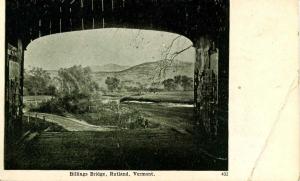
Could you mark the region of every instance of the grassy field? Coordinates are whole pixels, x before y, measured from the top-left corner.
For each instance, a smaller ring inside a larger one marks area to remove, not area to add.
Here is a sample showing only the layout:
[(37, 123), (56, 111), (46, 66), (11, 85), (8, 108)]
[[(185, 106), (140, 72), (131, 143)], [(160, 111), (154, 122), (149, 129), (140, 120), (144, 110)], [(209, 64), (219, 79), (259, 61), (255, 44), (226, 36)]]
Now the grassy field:
[[(156, 105), (150, 104), (128, 103), (123, 103), (120, 105), (120, 109), (135, 110), (130, 112), (118, 114), (118, 111), (114, 112), (113, 110), (107, 109), (103, 111), (100, 111), (96, 113), (86, 113), (73, 115), (76, 119), (84, 120), (89, 123), (94, 125), (113, 126), (121, 126), (119, 120), (127, 122), (131, 122), (127, 120), (130, 119), (133, 121), (138, 119), (137, 116), (141, 117), (145, 120), (149, 120), (149, 124), (148, 128), (153, 128), (163, 126), (168, 127), (172, 127), (176, 128), (185, 129), (189, 128), (193, 122), (193, 108), (187, 107), (167, 107), (162, 105), (154, 104)], [(143, 125), (136, 125), (131, 128), (143, 128)]]
[[(82, 120), (94, 125), (112, 126), (134, 129), (145, 127), (145, 121), (148, 121), (148, 128), (154, 128), (160, 126), (174, 127), (184, 129), (188, 128), (193, 123), (193, 108), (180, 105), (178, 107), (165, 105), (163, 103), (191, 103), (193, 99), (193, 91), (175, 91), (173, 92), (166, 92), (146, 93), (138, 94), (134, 92), (130, 93), (122, 93), (116, 92), (109, 95), (105, 95), (91, 101), (91, 109), (87, 112), (75, 114), (76, 113), (68, 113), (68, 115), (77, 119)], [(154, 102), (150, 104), (144, 103), (148, 101)], [(123, 100), (119, 105), (118, 100)], [(42, 96), (38, 98), (42, 101)], [(134, 99), (134, 103), (130, 101)], [(34, 97), (29, 98), (34, 100)]]
[[(173, 127), (183, 129), (191, 128), (190, 127), (193, 123), (193, 107), (176, 106), (168, 106), (159, 103), (167, 103), (171, 102), (182, 103), (188, 103), (192, 102), (193, 98), (193, 91), (186, 91), (182, 92), (178, 91), (176, 92), (165, 92), (149, 93), (145, 93), (139, 96), (133, 93), (131, 94), (135, 96), (126, 96), (131, 100), (142, 101), (142, 103), (126, 101), (124, 99), (120, 93), (116, 93), (109, 98), (109, 95), (102, 98), (107, 99), (116, 100), (116, 98), (122, 99), (121, 104), (117, 105), (117, 103), (105, 103), (107, 104), (100, 103), (102, 100), (94, 101), (93, 102), (94, 105), (98, 105), (97, 111), (93, 112), (89, 112), (81, 114), (77, 114), (74, 116), (78, 119), (82, 119), (91, 124), (98, 125), (107, 125), (114, 126), (119, 125), (119, 120), (129, 122), (131, 121), (127, 119), (135, 120), (139, 117), (149, 120), (149, 127), (155, 127), (162, 126)], [(143, 103), (144, 100), (149, 100), (155, 103), (149, 104)], [(138, 128), (139, 126), (134, 127)]]
[(24, 102), (29, 101), (42, 101), (51, 99), (52, 96), (43, 95), (39, 95), (37, 96), (24, 96), (23, 98)]
[(154, 104), (147, 104), (131, 103), (127, 103), (125, 104), (129, 107), (133, 107), (140, 111), (144, 117), (150, 120), (150, 122), (157, 123), (163, 126), (174, 128), (183, 129), (189, 129), (190, 127), (193, 123), (193, 108), (187, 107), (167, 107), (162, 105)]

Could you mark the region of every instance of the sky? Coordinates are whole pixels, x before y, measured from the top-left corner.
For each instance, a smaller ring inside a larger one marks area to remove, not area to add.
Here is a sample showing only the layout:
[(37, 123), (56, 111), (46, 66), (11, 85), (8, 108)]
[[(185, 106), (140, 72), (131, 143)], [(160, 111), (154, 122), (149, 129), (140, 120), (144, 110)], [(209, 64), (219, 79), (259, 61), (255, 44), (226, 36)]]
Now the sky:
[[(104, 29), (77, 31), (50, 35), (39, 38), (33, 41), (26, 47), (25, 56), (25, 69), (33, 67), (40, 67), (47, 70), (57, 70), (60, 68), (66, 68), (75, 65), (90, 66), (110, 64), (115, 64), (128, 66), (132, 66), (147, 62), (159, 61), (165, 57), (164, 51), (169, 47), (174, 39), (170, 53), (171, 54), (174, 52), (179, 51), (192, 45), (191, 41), (183, 36), (176, 34), (158, 31), (133, 29), (113, 28), (108, 29)], [(195, 60), (195, 51), (193, 47), (191, 47), (177, 56), (176, 59), (181, 61), (192, 62)]]

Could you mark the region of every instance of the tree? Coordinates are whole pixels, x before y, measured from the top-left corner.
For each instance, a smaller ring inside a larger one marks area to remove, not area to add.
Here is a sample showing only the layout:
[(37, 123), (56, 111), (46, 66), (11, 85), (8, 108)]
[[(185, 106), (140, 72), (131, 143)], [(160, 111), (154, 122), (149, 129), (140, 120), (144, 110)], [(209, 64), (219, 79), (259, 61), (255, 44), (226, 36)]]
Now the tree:
[(61, 68), (58, 72), (58, 77), (53, 78), (52, 84), (48, 88), (48, 93), (52, 95), (57, 95), (56, 97), (46, 102), (39, 107), (36, 111), (49, 112), (60, 114), (64, 112), (81, 113), (88, 111), (90, 103), (90, 99), (99, 88), (98, 84), (94, 81), (92, 77), (90, 68), (86, 67), (78, 66), (73, 66), (69, 68)]
[(189, 77), (185, 75), (176, 75), (174, 78), (174, 80), (175, 84), (176, 84), (181, 87), (182, 87), (184, 91), (188, 90), (192, 90), (193, 88), (193, 78)]
[(58, 72), (58, 78), (56, 78), (60, 83), (60, 90), (58, 91), (64, 95), (71, 95), (69, 94), (78, 95), (83, 95), (87, 97), (88, 97), (94, 92), (98, 90), (99, 88), (98, 84), (93, 80), (92, 76), (92, 72), (90, 68), (88, 67), (83, 67), (80, 65), (76, 65), (69, 68), (61, 68)]
[(57, 94), (57, 90), (55, 86), (53, 85), (49, 85), (47, 89), (47, 95), (55, 96)]
[(167, 79), (163, 81), (162, 84), (163, 84), (165, 89), (169, 91), (175, 90), (176, 89), (176, 85), (174, 79)]
[(161, 59), (157, 62), (159, 62), (156, 68), (155, 69), (156, 71), (154, 75), (153, 73), (153, 79), (152, 77), (153, 81), (156, 75), (158, 79), (165, 78), (166, 76), (166, 72), (169, 67), (173, 66), (175, 61), (177, 60), (176, 57), (187, 50), (193, 47), (193, 43), (188, 46), (180, 50), (176, 51), (174, 49), (175, 41), (183, 37), (181, 35), (177, 35), (179, 36), (174, 37), (170, 43), (169, 45), (165, 46), (165, 48), (161, 50)]
[(180, 81), (181, 85), (185, 91), (188, 90), (193, 90), (193, 78), (188, 77), (184, 75), (185, 76), (181, 76), (181, 83)]
[(180, 85), (182, 80), (182, 76), (181, 75), (177, 75), (174, 77), (174, 81), (175, 83)]
[(112, 92), (116, 89), (117, 89), (120, 82), (120, 80), (114, 77), (107, 77), (107, 80), (106, 78), (105, 82), (107, 85), (108, 90), (112, 91)]
[(41, 68), (35, 67), (33, 68), (27, 72), (28, 71), (25, 71), (24, 82), (24, 87), (28, 92), (29, 95), (38, 95), (47, 94), (47, 87), (48, 87), (51, 80), (50, 74), (46, 71)]

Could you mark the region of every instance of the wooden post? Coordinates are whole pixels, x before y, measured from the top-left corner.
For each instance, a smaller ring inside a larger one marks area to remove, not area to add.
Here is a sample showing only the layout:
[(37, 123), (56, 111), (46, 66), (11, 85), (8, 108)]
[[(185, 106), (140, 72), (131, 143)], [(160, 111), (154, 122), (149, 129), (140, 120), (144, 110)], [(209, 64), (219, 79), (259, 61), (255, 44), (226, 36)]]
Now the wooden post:
[(61, 20), (62, 8), (60, 5), (60, 12), (59, 25), (59, 32), (61, 33), (62, 28), (60, 27), (62, 27), (61, 22), (62, 24)]
[(50, 18), (49, 26), (50, 34), (49, 32), (50, 36), (52, 32), (51, 28), (52, 30), (52, 22)]
[(84, 30), (84, 19), (83, 14), (84, 16), (83, 9), (84, 5), (83, 0), (80, 0), (81, 4), (81, 13), (82, 11), (81, 17), (82, 15), (81, 22), (82, 30)]
[(39, 26), (39, 37), (41, 37), (41, 23), (42, 23), (40, 18), (38, 22)]
[(95, 27), (94, 16), (92, 19), (92, 29), (96, 28)]
[(23, 94), (24, 76), (24, 54), (23, 41), (20, 39), (18, 39), (18, 56), (20, 68), (19, 72), (20, 76), (19, 79), (18, 96), (18, 101), (19, 99), (18, 107), (19, 105), (18, 111), (20, 111), (16, 114), (18, 114), (18, 121), (17, 125), (18, 129), (18, 135), (22, 133), (21, 132), (23, 127), (22, 121), (23, 113)]
[[(70, 29), (72, 32), (72, 18), (71, 16), (69, 20), (70, 24)], [(72, 8), (70, 6), (69, 11), (71, 15), (72, 12)]]
[(69, 19), (70, 23), (70, 29), (72, 32), (72, 18)]
[(202, 135), (206, 137), (210, 137), (213, 133), (210, 131), (214, 130), (212, 128), (216, 119), (216, 115), (215, 113), (217, 98), (215, 94), (216, 84), (214, 80), (218, 73), (216, 69), (217, 60), (214, 60), (213, 65), (212, 63), (211, 56), (213, 52), (214, 47), (212, 42), (209, 38), (205, 37), (200, 37), (197, 41), (195, 45), (196, 49), (196, 57), (194, 79), (194, 90), (195, 112), (195, 123)]
[(84, 30), (84, 20), (85, 19), (81, 18), (82, 30)]
[(61, 17), (59, 20), (59, 30), (61, 34)]

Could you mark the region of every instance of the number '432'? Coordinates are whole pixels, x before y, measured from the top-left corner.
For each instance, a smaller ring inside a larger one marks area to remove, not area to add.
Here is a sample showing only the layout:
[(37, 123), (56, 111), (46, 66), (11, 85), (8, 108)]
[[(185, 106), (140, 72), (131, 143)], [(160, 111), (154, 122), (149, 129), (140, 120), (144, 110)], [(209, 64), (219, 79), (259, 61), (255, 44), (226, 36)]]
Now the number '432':
[(222, 172), (221, 175), (224, 176), (228, 176), (228, 172)]

